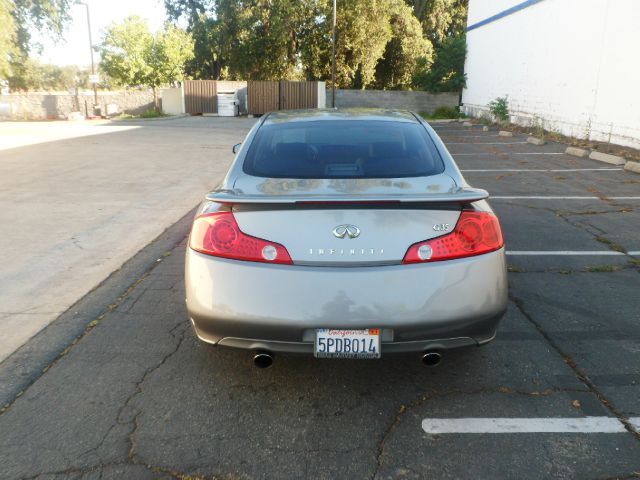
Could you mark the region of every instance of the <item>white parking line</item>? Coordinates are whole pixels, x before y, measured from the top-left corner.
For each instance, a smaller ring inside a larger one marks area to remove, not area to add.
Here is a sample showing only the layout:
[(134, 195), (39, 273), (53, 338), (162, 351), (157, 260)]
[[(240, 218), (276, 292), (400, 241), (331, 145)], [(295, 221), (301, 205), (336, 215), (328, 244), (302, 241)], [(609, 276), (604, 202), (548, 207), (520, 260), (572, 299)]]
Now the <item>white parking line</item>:
[[(485, 133), (487, 134), (479, 135), (463, 135), (465, 139), (466, 138), (480, 138), (493, 137), (497, 137), (500, 135)], [(447, 134), (443, 134), (442, 136), (441, 134), (441, 138), (447, 136)], [(451, 134), (450, 136), (459, 136), (457, 135)]]
[[(517, 155), (565, 155), (565, 152), (502, 152), (498, 154), (496, 153), (491, 153), (483, 152), (481, 153), (453, 153), (452, 156), (486, 156), (490, 155), (492, 156), (496, 156), (500, 154)], [(526, 143), (525, 141), (521, 143)]]
[(447, 145), (499, 145), (520, 144), (524, 144), (528, 143), (526, 141), (504, 142), (445, 142), (447, 141), (443, 142)]
[(618, 256), (631, 255), (633, 256), (640, 255), (640, 251), (629, 251), (626, 253), (607, 250), (600, 250), (596, 251), (506, 251), (506, 255), (513, 256)]
[[(615, 417), (582, 417), (580, 418), (461, 418), (449, 419), (429, 418), (422, 420), (422, 427), (425, 432), (431, 434), (485, 434), (490, 433), (494, 434), (503, 433), (511, 434), (520, 433), (627, 433), (625, 426)], [(630, 419), (632, 424), (640, 419)]]
[[(601, 197), (593, 196), (491, 196), (490, 198), (494, 200), (601, 200)], [(640, 200), (640, 196), (606, 196), (602, 198), (609, 200)]]
[(623, 171), (623, 168), (577, 168), (575, 169), (462, 169), (461, 172), (570, 172), (593, 171)]

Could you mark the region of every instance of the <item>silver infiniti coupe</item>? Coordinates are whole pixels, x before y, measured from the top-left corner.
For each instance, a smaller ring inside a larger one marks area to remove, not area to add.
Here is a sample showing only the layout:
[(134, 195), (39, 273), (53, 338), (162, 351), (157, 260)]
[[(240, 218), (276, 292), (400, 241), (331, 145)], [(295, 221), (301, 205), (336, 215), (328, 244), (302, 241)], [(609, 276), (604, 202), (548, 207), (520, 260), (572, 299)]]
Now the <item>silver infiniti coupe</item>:
[(186, 299), (189, 316), (199, 339), (211, 344), (252, 350), (256, 366), (269, 367), (274, 353), (308, 353), (320, 358), (374, 358), (393, 353), (419, 352), (425, 365), (436, 365), (446, 349), (486, 344), (493, 339), (507, 304), (507, 281), (504, 244), (499, 223), (487, 202), (488, 192), (469, 187), (437, 133), (420, 117), (408, 112), (361, 109), (280, 111), (262, 116), (241, 144), (233, 148), (237, 154), (221, 186), (207, 195), (194, 220), (186, 254)]

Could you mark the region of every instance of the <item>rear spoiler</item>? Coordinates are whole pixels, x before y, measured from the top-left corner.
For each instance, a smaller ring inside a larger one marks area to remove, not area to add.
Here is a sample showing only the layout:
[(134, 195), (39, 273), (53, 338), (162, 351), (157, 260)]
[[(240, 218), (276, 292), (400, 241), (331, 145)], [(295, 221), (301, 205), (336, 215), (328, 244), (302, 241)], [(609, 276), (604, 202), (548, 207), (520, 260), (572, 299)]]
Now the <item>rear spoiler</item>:
[(449, 203), (466, 204), (489, 198), (488, 192), (482, 189), (466, 187), (445, 193), (431, 194), (389, 194), (335, 195), (315, 195), (311, 194), (299, 195), (282, 195), (244, 194), (236, 190), (218, 190), (210, 192), (205, 198), (210, 201), (225, 204), (307, 204), (330, 203), (381, 203), (385, 202), (394, 203)]

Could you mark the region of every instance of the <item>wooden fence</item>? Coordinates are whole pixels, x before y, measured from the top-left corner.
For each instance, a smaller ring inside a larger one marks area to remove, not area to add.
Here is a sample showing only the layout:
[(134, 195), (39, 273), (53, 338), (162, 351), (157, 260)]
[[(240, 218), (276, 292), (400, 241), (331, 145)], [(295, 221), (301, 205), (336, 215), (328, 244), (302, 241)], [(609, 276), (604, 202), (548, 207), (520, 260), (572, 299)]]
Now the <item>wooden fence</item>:
[[(324, 107), (324, 100), (320, 99), (323, 105), (319, 105), (319, 90), (324, 96), (324, 82), (310, 81), (248, 81), (247, 85), (247, 104), (249, 114), (260, 115), (274, 110), (311, 108)], [(211, 80), (186, 80), (183, 85), (184, 89), (184, 98), (185, 112), (192, 115), (203, 114), (213, 114), (218, 113), (217, 94), (232, 91), (236, 91), (243, 86), (245, 82), (231, 82)]]
[(196, 114), (217, 113), (217, 81), (213, 80), (186, 80), (184, 83), (184, 90), (185, 112), (189, 114)]
[(318, 108), (318, 100), (319, 82), (315, 81), (249, 81), (247, 87), (247, 101), (248, 113), (254, 115), (260, 115), (274, 110), (293, 109)]

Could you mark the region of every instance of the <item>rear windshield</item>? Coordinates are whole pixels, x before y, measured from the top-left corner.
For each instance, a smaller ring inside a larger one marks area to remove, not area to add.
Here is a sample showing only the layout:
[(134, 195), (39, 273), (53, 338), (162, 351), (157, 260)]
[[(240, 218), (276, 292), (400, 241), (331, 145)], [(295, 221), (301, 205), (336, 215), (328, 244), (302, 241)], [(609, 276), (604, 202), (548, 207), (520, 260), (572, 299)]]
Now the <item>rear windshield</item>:
[(404, 122), (341, 120), (337, 121), (311, 121), (264, 125), (259, 128), (242, 165), (244, 172), (252, 176), (282, 178), (390, 178), (428, 176), (440, 173), (444, 170), (444, 165), (427, 132), (420, 124)]

